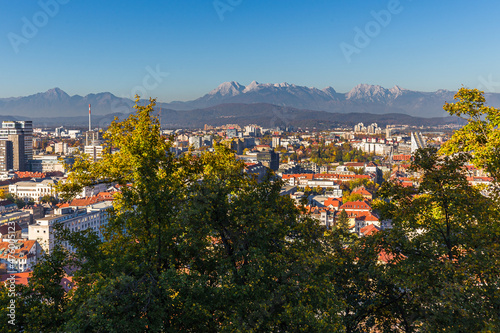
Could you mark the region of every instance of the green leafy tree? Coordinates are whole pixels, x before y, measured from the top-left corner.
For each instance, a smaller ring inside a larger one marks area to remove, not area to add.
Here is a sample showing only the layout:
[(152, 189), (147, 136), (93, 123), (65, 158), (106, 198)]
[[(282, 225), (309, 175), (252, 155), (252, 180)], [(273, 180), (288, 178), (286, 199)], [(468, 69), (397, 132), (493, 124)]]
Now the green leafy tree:
[(11, 201), (15, 203), (18, 207), (20, 209), (21, 209), (26, 206), (26, 202), (25, 201), (10, 193), (8, 193), (5, 197), (6, 199)]
[(49, 203), (54, 205), (58, 203), (60, 201), (53, 196), (49, 195), (45, 195), (39, 200), (43, 203)]
[(351, 194), (347, 194), (342, 197), (343, 203), (355, 201), (363, 201), (364, 199), (364, 198), (361, 194), (357, 193), (353, 193)]
[(345, 210), (342, 210), (339, 215), (336, 222), (336, 228), (343, 230), (344, 232), (348, 232), (349, 230), (350, 225), (348, 215)]
[(484, 92), (477, 89), (471, 89), (461, 88), (454, 97), (456, 103), (445, 103), (444, 110), (467, 121), (467, 124), (460, 129), (454, 132), (450, 140), (446, 142), (441, 150), (443, 153), (450, 154), (465, 152), (471, 153), (471, 161), (479, 168), (484, 169), (492, 175), (496, 181), (500, 180), (500, 109), (487, 106), (485, 104)]
[(169, 153), (170, 142), (160, 135), (158, 120), (152, 116), (154, 101), (146, 106), (136, 106), (137, 112), (122, 122), (114, 121), (106, 132), (107, 149), (115, 148), (118, 152), (104, 155), (102, 160), (94, 162), (82, 157), (77, 160), (68, 181), (59, 188), (68, 199), (83, 187), (103, 183), (117, 183), (122, 191), (116, 197), (102, 243), (93, 232), (75, 233), (63, 232), (63, 239), (77, 249), (70, 259), (79, 269), (74, 278), (77, 285), (66, 308), (64, 331), (213, 331), (255, 332), (260, 331), (338, 331), (340, 327), (338, 301), (321, 272), (321, 259), (325, 254), (322, 230), (315, 221), (301, 214), (289, 197), (279, 195), (283, 183), (269, 179), (259, 182), (244, 172), (244, 163), (236, 160), (233, 152), (222, 146), (215, 146), (215, 152), (192, 156), (187, 154), (178, 158)]
[(421, 331), (496, 331), (500, 326), (497, 309), (500, 304), (499, 264), (500, 252), (496, 244), (500, 236), (500, 228), (497, 221), (497, 206), (477, 189), (468, 184), (463, 166), (469, 157), (464, 153), (451, 156), (441, 156), (432, 148), (417, 151), (413, 164), (413, 170), (421, 174), (420, 185), (416, 190), (405, 188), (397, 184), (385, 183), (381, 191), (382, 199), (374, 206), (381, 212), (382, 218), (392, 220), (393, 228), (382, 234), (381, 245), (391, 259), (386, 270), (392, 281), (401, 290), (395, 315), (397, 320), (391, 324), (401, 325), (406, 332)]

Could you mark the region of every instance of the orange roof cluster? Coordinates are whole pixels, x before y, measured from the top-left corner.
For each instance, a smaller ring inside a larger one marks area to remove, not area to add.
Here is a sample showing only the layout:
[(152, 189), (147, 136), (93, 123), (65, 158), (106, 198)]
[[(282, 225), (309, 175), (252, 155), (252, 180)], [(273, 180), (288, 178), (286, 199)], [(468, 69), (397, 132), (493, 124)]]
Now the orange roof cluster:
[(14, 243), (8, 242), (0, 242), (0, 258), (7, 259), (7, 258), (12, 259), (12, 258), (17, 259), (26, 258), (33, 255), (28, 253), (36, 243), (36, 240), (16, 240), (17, 246), (12, 253), (12, 249), (8, 246)]
[(352, 175), (330, 174), (287, 174), (289, 175), (284, 175), (283, 174), (282, 179), (286, 179), (297, 178), (313, 180), (315, 179), (322, 180), (331, 180), (350, 181), (356, 179), (370, 179), (372, 178), (368, 175)]
[(331, 204), (334, 208), (338, 208), (337, 209), (342, 205), (342, 201), (340, 199), (334, 198), (329, 198), (324, 202), (324, 206), (329, 207)]
[[(30, 278), (33, 273), (31, 270), (30, 270), (23, 272), (19, 273), (5, 274), (0, 275), (0, 283), (5, 283), (6, 281), (10, 281), (10, 277), (14, 277), (16, 286), (17, 285), (23, 285), (27, 286)], [(66, 293), (74, 287), (74, 282), (72, 281), (72, 277), (66, 275), (66, 276), (62, 278), (60, 284), (65, 291)]]
[(83, 198), (75, 199), (68, 203), (64, 203), (60, 204), (57, 206), (58, 208), (75, 207), (82, 207), (87, 206), (98, 203), (104, 201), (114, 200), (112, 193), (106, 192), (101, 192), (96, 195), (97, 196)]
[(381, 229), (373, 224), (369, 224), (361, 229), (360, 232), (362, 234), (365, 236), (368, 236), (376, 233), (380, 231)]
[(99, 192), (96, 196), (103, 199), (105, 200), (103, 201), (114, 200), (113, 193), (107, 192)]
[(18, 171), (14, 173), (20, 178), (46, 178), (46, 173), (40, 172), (19, 171)]
[(345, 164), (344, 162), (344, 166), (349, 167), (363, 167), (363, 168), (365, 167), (365, 163), (361, 162), (346, 162)]
[(360, 194), (364, 196), (370, 196), (371, 198), (372, 194), (364, 187), (361, 187), (352, 191), (352, 194), (356, 194), (354, 193)]
[(408, 161), (412, 160), (412, 155), (402, 154), (398, 154), (400, 155), (393, 155), (393, 160), (396, 161)]
[(467, 177), (467, 180), (470, 182), (492, 182), (493, 180), (493, 178), (491, 177), (482, 177), (476, 176), (474, 177)]
[(18, 285), (28, 285), (29, 279), (32, 274), (32, 271), (26, 271), (21, 273), (5, 274), (0, 275), (0, 282), (3, 283), (9, 279), (13, 276), (15, 280), (15, 284)]
[(282, 175), (282, 179), (288, 179), (295, 178), (308, 179), (312, 180), (314, 176), (313, 174), (285, 174), (287, 175)]
[(371, 212), (367, 212), (366, 211), (362, 212), (358, 212), (358, 215), (356, 216), (355, 217), (356, 220), (368, 222), (378, 222), (379, 220), (379, 218)]
[(315, 178), (330, 178), (336, 180), (348, 181), (356, 179), (370, 179), (372, 178), (368, 175), (350, 175), (332, 174), (319, 174), (315, 175)]
[(306, 212), (310, 214), (320, 214), (321, 212), (330, 211), (332, 211), (327, 207), (319, 207), (308, 205), (306, 207), (305, 205)]
[(369, 203), (365, 201), (350, 201), (352, 202), (347, 202), (343, 204), (340, 208), (340, 210), (352, 211), (353, 210), (363, 210), (370, 211), (371, 209), (371, 207)]
[(387, 263), (391, 261), (395, 258), (395, 256), (382, 250), (379, 253), (378, 259), (380, 262)]

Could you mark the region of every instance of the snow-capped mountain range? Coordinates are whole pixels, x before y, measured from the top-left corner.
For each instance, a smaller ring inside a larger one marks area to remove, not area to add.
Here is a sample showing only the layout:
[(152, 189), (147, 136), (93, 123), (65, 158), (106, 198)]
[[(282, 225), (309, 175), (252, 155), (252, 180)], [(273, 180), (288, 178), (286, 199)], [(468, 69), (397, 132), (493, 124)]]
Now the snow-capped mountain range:
[[(433, 92), (424, 92), (414, 91), (395, 86), (389, 89), (377, 85), (359, 84), (346, 93), (339, 93), (332, 86), (321, 89), (286, 83), (259, 83), (255, 81), (245, 86), (237, 82), (232, 81), (222, 83), (218, 87), (199, 98), (191, 101), (163, 103), (156, 103), (163, 108), (181, 111), (207, 108), (222, 104), (246, 104), (263, 103), (308, 110), (344, 113), (362, 112), (378, 114), (393, 113), (400, 113), (420, 117), (442, 117), (447, 115), (442, 109), (443, 103), (453, 101), (454, 92), (446, 90), (440, 90)], [(0, 115), (32, 117), (63, 117), (84, 115), (88, 108), (88, 104), (92, 104), (93, 113), (103, 115), (115, 113), (127, 113), (132, 111), (133, 102), (129, 99), (118, 97), (108, 92), (80, 96), (78, 95), (70, 96), (57, 87), (46, 92), (23, 97), (9, 98), (0, 98)], [(500, 93), (486, 93), (486, 99), (488, 104), (496, 107), (500, 106)]]
[[(346, 93), (337, 92), (332, 86), (321, 89), (286, 83), (277, 84), (252, 82), (247, 86), (232, 81), (223, 83), (205, 95), (192, 101), (184, 102), (172, 102), (164, 105), (167, 107), (178, 110), (187, 110), (214, 106), (219, 104), (236, 103), (266, 103), (303, 109), (342, 113), (365, 112), (378, 114), (389, 113), (400, 113), (420, 117), (441, 117), (446, 115), (442, 108), (444, 102), (452, 102), (455, 92), (445, 90), (440, 90), (433, 92), (422, 92), (409, 90), (397, 86), (387, 89), (379, 85), (359, 84)], [(500, 106), (500, 94), (496, 93), (486, 94), (487, 103), (493, 106)]]

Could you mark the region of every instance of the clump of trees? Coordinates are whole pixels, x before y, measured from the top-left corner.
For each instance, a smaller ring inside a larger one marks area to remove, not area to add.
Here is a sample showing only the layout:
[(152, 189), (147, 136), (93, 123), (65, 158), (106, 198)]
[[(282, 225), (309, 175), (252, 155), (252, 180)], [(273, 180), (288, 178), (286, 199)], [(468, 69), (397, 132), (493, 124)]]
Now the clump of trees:
[[(486, 190), (472, 187), (467, 181), (464, 164), (471, 161), (484, 168), (498, 181), (499, 166), (497, 159), (461, 144), (474, 144), (473, 126), (455, 135), (467, 135), (467, 139), (452, 140), (442, 152), (431, 149), (420, 150), (415, 156), (413, 167), (421, 176), (419, 188), (409, 189), (389, 182), (382, 185), (375, 205), (384, 219), (391, 219), (394, 228), (359, 239), (349, 232), (346, 213), (340, 213), (335, 228), (324, 230), (317, 222), (302, 214), (289, 198), (279, 195), (282, 183), (268, 179), (260, 183), (243, 173), (244, 166), (227, 147), (217, 146), (214, 153), (204, 153), (198, 157), (187, 155), (177, 158), (169, 153), (170, 143), (160, 133), (158, 120), (152, 116), (154, 100), (148, 106), (136, 106), (137, 112), (122, 122), (114, 121), (107, 133), (108, 148), (118, 148), (119, 152), (107, 155), (99, 162), (77, 159), (69, 181), (61, 187), (69, 198), (83, 187), (102, 182), (122, 184), (122, 193), (117, 196), (103, 242), (91, 231), (70, 233), (59, 229), (57, 239), (69, 242), (77, 251), (71, 255), (60, 245), (36, 267), (28, 285), (17, 290), (17, 326), (8, 325), (8, 316), (0, 316), (1, 332), (21, 331), (152, 332), (186, 331), (191, 332), (367, 332), (429, 332), (446, 331), (459, 332), (498, 331), (500, 300), (499, 204), (494, 187)], [(458, 102), (444, 106), (452, 111), (459, 104), (460, 114), (478, 126), (476, 136), (492, 151), (498, 132), (497, 109), (483, 109), (482, 94), (475, 90), (461, 90), (456, 96)], [(78, 287), (65, 294), (60, 285), (65, 266), (79, 267), (73, 278)], [(6, 288), (0, 288), (0, 306), (5, 312), (10, 301)], [(485, 119), (477, 114), (484, 111), (492, 115)]]

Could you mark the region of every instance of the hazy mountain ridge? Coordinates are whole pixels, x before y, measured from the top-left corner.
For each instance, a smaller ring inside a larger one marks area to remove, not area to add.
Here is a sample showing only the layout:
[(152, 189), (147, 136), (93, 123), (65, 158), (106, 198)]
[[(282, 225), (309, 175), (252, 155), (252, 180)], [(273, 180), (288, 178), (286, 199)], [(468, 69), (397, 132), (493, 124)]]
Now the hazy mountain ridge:
[[(235, 104), (223, 104), (201, 109), (182, 111), (162, 108), (160, 120), (164, 128), (202, 128), (206, 124), (216, 126), (227, 124), (238, 124), (242, 126), (250, 124), (256, 124), (268, 128), (294, 126), (292, 127), (327, 129), (340, 126), (353, 126), (362, 120), (366, 125), (376, 121), (380, 126), (393, 125), (434, 126), (455, 123), (462, 123), (460, 118), (450, 117), (424, 118), (395, 113), (385, 114), (361, 113), (336, 113), (321, 111), (305, 110), (262, 103), (247, 104), (237, 103)], [(82, 128), (86, 128), (88, 123), (87, 115), (72, 117), (37, 117), (33, 118), (6, 116), (0, 116), (0, 120), (26, 120), (31, 119), (36, 127), (51, 127), (60, 126)], [(114, 113), (106, 115), (92, 115), (92, 121), (93, 127), (106, 128), (116, 116), (121, 119), (127, 117), (129, 113)], [(159, 113), (158, 107), (155, 112)]]
[[(394, 113), (400, 113), (420, 117), (441, 117), (446, 115), (442, 108), (444, 103), (453, 101), (454, 92), (443, 90), (438, 90), (434, 92), (422, 92), (405, 89), (398, 86), (388, 89), (377, 85), (359, 84), (346, 93), (339, 93), (332, 86), (321, 89), (285, 83), (274, 84), (253, 82), (246, 86), (236, 82), (232, 81), (223, 83), (208, 93), (201, 97), (191, 101), (182, 102), (178, 101), (167, 103), (158, 102), (158, 106), (165, 109), (184, 110), (204, 109), (223, 104), (245, 104), (262, 103), (299, 109), (343, 113), (373, 113), (377, 114)], [(21, 97), (0, 98), (0, 115), (7, 115), (21, 117), (56, 117), (87, 116), (88, 104), (92, 104), (92, 114), (97, 115), (104, 115), (118, 113), (130, 113), (134, 104), (133, 100), (118, 97), (108, 92), (89, 94), (85, 96), (76, 95), (70, 96), (58, 87), (42, 93)], [(488, 105), (500, 107), (500, 93), (487, 93), (486, 97)]]
[(92, 113), (98, 115), (102, 115), (119, 112), (131, 112), (134, 102), (125, 98), (120, 98), (108, 92), (93, 94), (89, 94), (85, 96), (76, 95), (70, 96), (65, 92), (58, 88), (53, 88), (43, 93), (39, 93), (29, 96), (10, 98), (0, 98), (0, 114), (23, 117), (56, 117), (83, 116), (88, 114), (88, 104), (92, 104)]

